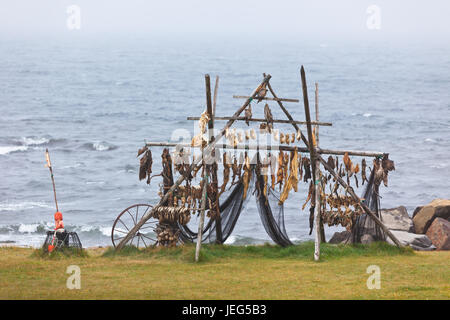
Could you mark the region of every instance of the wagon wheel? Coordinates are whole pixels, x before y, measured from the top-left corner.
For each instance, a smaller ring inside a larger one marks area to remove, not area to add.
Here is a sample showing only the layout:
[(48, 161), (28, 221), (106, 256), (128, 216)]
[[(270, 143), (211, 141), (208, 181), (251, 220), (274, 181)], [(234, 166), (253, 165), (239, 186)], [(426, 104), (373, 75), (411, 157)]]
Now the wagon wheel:
[[(116, 247), (129, 232), (141, 219), (145, 214), (152, 210), (153, 206), (145, 204), (136, 204), (127, 208), (120, 213), (114, 222), (112, 227), (111, 238), (114, 247)], [(148, 247), (156, 245), (157, 240), (156, 231), (158, 220), (154, 218), (151, 218), (146, 221), (134, 236), (127, 244), (139, 247)]]

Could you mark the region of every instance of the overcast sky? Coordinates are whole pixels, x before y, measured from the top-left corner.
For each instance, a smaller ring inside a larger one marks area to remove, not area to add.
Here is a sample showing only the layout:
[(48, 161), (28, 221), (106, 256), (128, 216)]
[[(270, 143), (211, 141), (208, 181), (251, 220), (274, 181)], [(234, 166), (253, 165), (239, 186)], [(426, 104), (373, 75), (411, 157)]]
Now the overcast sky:
[[(298, 36), (339, 38), (392, 37), (419, 39), (440, 39), (444, 41), (450, 41), (450, 0), (371, 0), (316, 0), (312, 1), (260, 0), (255, 1), (235, 0), (210, 1), (202, 0), (169, 0), (163, 1), (139, 0), (0, 0), (0, 33), (12, 36), (19, 34), (31, 35), (38, 34), (58, 34), (69, 32), (96, 34), (117, 34), (122, 33), (145, 34), (164, 34), (168, 33), (198, 35), (209, 33), (231, 35), (246, 35), (262, 33), (269, 35)], [(76, 5), (80, 8), (81, 30), (70, 31), (67, 27), (68, 14), (66, 9), (71, 5)], [(366, 24), (371, 14), (366, 11), (370, 5), (376, 5), (380, 10), (379, 29), (369, 29)]]

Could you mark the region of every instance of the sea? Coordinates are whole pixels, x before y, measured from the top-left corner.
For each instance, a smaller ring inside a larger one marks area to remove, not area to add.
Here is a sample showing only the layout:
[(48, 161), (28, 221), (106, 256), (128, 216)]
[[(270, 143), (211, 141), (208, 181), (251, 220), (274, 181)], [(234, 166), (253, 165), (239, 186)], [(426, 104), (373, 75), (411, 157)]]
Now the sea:
[[(382, 208), (405, 206), (411, 216), (415, 208), (438, 198), (450, 198), (450, 44), (398, 41), (350, 41), (306, 39), (271, 39), (267, 37), (218, 37), (95, 36), (69, 36), (60, 37), (2, 37), (0, 44), (0, 243), (21, 246), (41, 247), (48, 230), (52, 230), (55, 207), (49, 169), (45, 167), (45, 149), (49, 150), (53, 168), (58, 202), (67, 230), (77, 232), (84, 247), (110, 246), (112, 224), (122, 210), (136, 203), (157, 204), (160, 179), (156, 176), (150, 185), (138, 180), (139, 160), (135, 155), (146, 141), (174, 141), (178, 132), (195, 132), (198, 123), (186, 120), (188, 116), (199, 116), (205, 109), (205, 74), (210, 74), (213, 89), (219, 75), (216, 116), (231, 116), (244, 100), (234, 99), (232, 95), (249, 95), (261, 81), (264, 73), (272, 74), (271, 84), (278, 97), (300, 99), (299, 103), (284, 103), (295, 119), (305, 120), (299, 68), (305, 66), (310, 104), (314, 108), (314, 86), (318, 83), (320, 120), (333, 125), (319, 127), (321, 148), (387, 152), (395, 163), (395, 170), (389, 174), (389, 186), (380, 189)], [(300, 183), (298, 193), (292, 191), (285, 205), (285, 222), (288, 235), (295, 242), (311, 240), (308, 209), (302, 210), (309, 186)], [(271, 242), (262, 225), (253, 198), (248, 201), (227, 244), (244, 245)], [(161, 147), (153, 147), (153, 173), (161, 172)], [(275, 119), (287, 119), (275, 103), (268, 101)], [(263, 117), (264, 102), (252, 105), (254, 117)], [(327, 238), (344, 228), (326, 227)], [(289, 125), (277, 125), (281, 132), (294, 132)], [(216, 120), (215, 127), (222, 127), (226, 122)], [(194, 227), (198, 219), (194, 215), (190, 223)], [(246, 129), (244, 122), (236, 126)], [(353, 157), (357, 163), (362, 158)]]

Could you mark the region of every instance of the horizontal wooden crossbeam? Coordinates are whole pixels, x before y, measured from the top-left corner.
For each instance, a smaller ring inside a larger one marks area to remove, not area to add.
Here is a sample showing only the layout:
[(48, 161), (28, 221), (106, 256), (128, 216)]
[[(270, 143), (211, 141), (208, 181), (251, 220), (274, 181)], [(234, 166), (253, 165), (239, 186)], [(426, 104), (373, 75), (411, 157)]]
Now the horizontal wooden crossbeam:
[[(263, 98), (257, 98), (254, 100), (260, 100), (258, 99), (265, 100), (278, 101), (289, 102), (298, 103), (299, 101), (298, 99), (280, 98), (275, 98), (265, 97)], [(251, 97), (247, 96), (234, 95), (233, 98), (238, 99), (247, 99)]]
[[(274, 123), (298, 124), (302, 124), (305, 125), (308, 123), (305, 121), (283, 120), (273, 120)], [(244, 121), (247, 119), (244, 117), (240, 117), (236, 118), (230, 117), (214, 117), (214, 120), (229, 120)], [(324, 122), (312, 121), (310, 122), (314, 125), (325, 126), (332, 126), (332, 123), (328, 122)], [(252, 118), (247, 121), (254, 122), (266, 122), (266, 119)], [(187, 120), (198, 120), (201, 118), (199, 117), (187, 117)]]
[[(216, 144), (215, 147), (216, 149), (237, 150), (271, 150), (294, 151), (296, 147), (292, 146), (282, 145), (264, 146), (253, 144), (246, 145), (240, 144), (234, 146), (226, 144)], [(325, 149), (317, 148), (317, 153), (321, 154), (338, 155), (343, 155), (346, 153), (351, 156), (355, 156), (378, 157), (382, 156), (386, 153), (378, 152), (374, 152), (351, 150), (346, 151), (344, 150), (337, 150)], [(200, 147), (192, 147), (190, 143), (158, 142), (147, 142), (145, 146), (152, 147), (177, 147), (177, 146), (181, 147), (202, 148)], [(309, 149), (304, 147), (297, 147), (297, 150), (301, 152), (309, 153)]]

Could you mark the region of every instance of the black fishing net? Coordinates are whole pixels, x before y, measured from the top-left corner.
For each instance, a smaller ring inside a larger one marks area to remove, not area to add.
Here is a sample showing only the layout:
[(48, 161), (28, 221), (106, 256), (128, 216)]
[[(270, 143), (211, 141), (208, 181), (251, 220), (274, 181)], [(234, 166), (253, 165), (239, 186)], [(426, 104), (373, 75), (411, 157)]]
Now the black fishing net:
[[(386, 236), (382, 229), (377, 225), (371, 217), (364, 213), (357, 217), (352, 229), (352, 242), (357, 243), (375, 241), (386, 241)], [(375, 183), (375, 172), (376, 171), (372, 170), (368, 183), (361, 197), (372, 212), (378, 217), (381, 221), (382, 219), (379, 211), (380, 209), (379, 184), (378, 187)]]
[[(286, 232), (284, 220), (284, 206), (279, 204), (279, 195), (276, 191), (270, 190), (267, 198), (262, 191), (264, 187), (264, 177), (257, 172), (255, 165), (252, 165), (252, 176), (249, 184), (246, 198), (244, 200), (244, 185), (241, 179), (224, 198), (226, 199), (220, 205), (220, 209), (222, 233), (222, 242), (225, 242), (232, 232), (241, 213), (245, 208), (246, 204), (253, 195), (255, 195), (258, 211), (265, 230), (273, 241), (280, 246), (287, 246), (292, 244)], [(202, 232), (202, 242), (211, 243), (216, 242), (216, 229), (217, 225), (213, 219), (209, 219)], [(181, 232), (180, 237), (185, 242), (196, 242), (198, 233), (192, 230), (186, 225), (179, 225)]]

